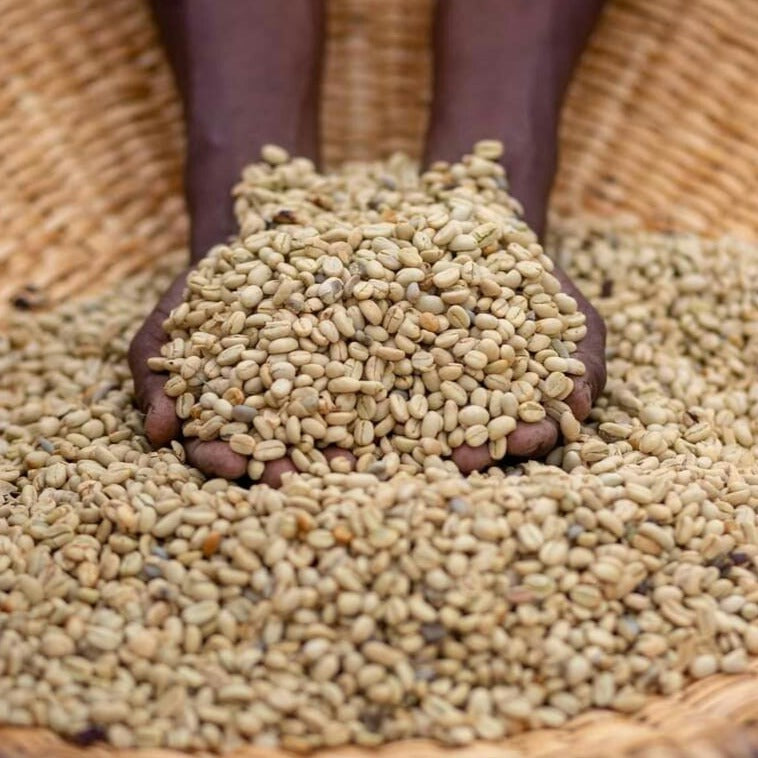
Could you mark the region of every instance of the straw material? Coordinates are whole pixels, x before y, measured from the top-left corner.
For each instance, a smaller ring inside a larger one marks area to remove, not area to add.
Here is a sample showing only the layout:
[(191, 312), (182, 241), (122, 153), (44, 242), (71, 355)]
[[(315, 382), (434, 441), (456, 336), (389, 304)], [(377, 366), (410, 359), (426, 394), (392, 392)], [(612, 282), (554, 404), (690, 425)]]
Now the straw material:
[[(35, 307), (114, 281), (185, 245), (187, 227), (181, 199), (182, 125), (175, 93), (145, 7), (137, 0), (0, 0), (0, 15), (7, 30), (0, 65), (0, 316), (14, 298), (18, 307)], [(758, 4), (751, 0), (611, 0), (576, 76), (565, 112), (562, 130), (563, 162), (554, 193), (554, 208), (568, 213), (633, 211), (650, 226), (689, 229), (711, 234), (734, 231), (753, 236), (758, 228), (758, 129)], [(376, 156), (400, 148), (417, 156), (425, 129), (431, 66), (430, 40), (432, 0), (331, 0), (323, 108), (324, 152), (327, 162)], [(758, 664), (739, 677), (714, 676), (692, 685), (681, 696), (655, 700), (634, 718), (600, 711), (584, 715), (565, 728), (517, 735), (496, 746), (482, 744), (455, 752), (460, 758), (590, 756), (707, 756), (755, 756), (758, 749)], [(173, 751), (127, 751), (72, 746), (46, 731), (0, 728), (1, 758), (179, 758)], [(327, 754), (344, 758), (440, 758), (450, 753), (429, 742), (393, 744), (377, 750), (348, 749)], [(248, 748), (233, 753), (236, 758), (282, 758), (279, 751)]]
[[(563, 213), (613, 214), (623, 210), (635, 213), (649, 226), (661, 229), (680, 228), (712, 235), (734, 232), (755, 239), (758, 223), (758, 5), (752, 0), (610, 0), (577, 72), (564, 110), (561, 134), (562, 159), (552, 206)], [(339, 0), (331, 16), (324, 104), (324, 153), (328, 163), (366, 158), (400, 149), (419, 156), (425, 130), (431, 79), (431, 0)]]
[(758, 4), (753, 0), (620, 0), (610, 3), (578, 73), (564, 115), (562, 133), (562, 166), (554, 199), (554, 206), (565, 212), (587, 211), (604, 214), (624, 209), (638, 214), (649, 225), (664, 229), (674, 227), (710, 234), (734, 232), (754, 239), (758, 228), (758, 79)]
[[(309, 754), (314, 758), (447, 758), (453, 754), (458, 758), (649, 758), (756, 758), (758, 742), (758, 660), (749, 674), (735, 676), (716, 675), (690, 685), (681, 695), (671, 698), (655, 698), (635, 717), (626, 717), (605, 711), (588, 712), (561, 729), (528, 732), (496, 743), (478, 743), (452, 752), (429, 741), (407, 741), (392, 743), (376, 749), (349, 747), (337, 750), (329, 749)], [(0, 728), (0, 757), (5, 758), (188, 758), (187, 754), (171, 750), (116, 750), (99, 745), (83, 748), (66, 743), (51, 733), (41, 730)], [(296, 754), (266, 748), (244, 747), (226, 754), (226, 758), (292, 758)]]
[(333, 166), (345, 160), (370, 159), (400, 150), (416, 157), (420, 155), (423, 137), (426, 130), (430, 94), (432, 54), (431, 43), (433, 0), (332, 0), (329, 5), (326, 55), (322, 104), (323, 154), (325, 164)]
[[(20, 306), (53, 303), (72, 293), (115, 281), (186, 242), (186, 224), (181, 197), (182, 124), (175, 93), (144, 4), (138, 0), (0, 0), (6, 35), (0, 63), (0, 315), (14, 297)], [(577, 74), (564, 114), (562, 133), (563, 159), (554, 197), (554, 208), (568, 213), (632, 211), (650, 226), (684, 228), (715, 235), (729, 230), (753, 237), (758, 226), (758, 129), (758, 5), (752, 0), (611, 0)], [(425, 128), (430, 93), (432, 0), (330, 0), (322, 112), (325, 160), (331, 165), (348, 158), (367, 158), (401, 149), (418, 156)]]
[[(110, 0), (104, 3), (84, 0), (0, 0), (0, 14), (5, 30), (0, 58), (0, 271), (0, 303), (19, 294), (19, 304), (58, 300), (66, 295), (122, 278), (169, 250), (183, 244), (185, 224), (181, 199), (181, 120), (171, 81), (144, 6), (135, 0)], [(22, 289), (31, 284), (35, 292)]]

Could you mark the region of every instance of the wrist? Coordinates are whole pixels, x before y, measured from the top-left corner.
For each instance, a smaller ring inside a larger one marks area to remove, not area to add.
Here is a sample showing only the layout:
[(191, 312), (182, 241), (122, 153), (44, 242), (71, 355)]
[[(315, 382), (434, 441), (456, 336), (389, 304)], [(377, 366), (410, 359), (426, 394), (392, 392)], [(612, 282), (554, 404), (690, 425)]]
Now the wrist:
[(602, 5), (601, 0), (438, 0), (435, 33), (434, 95), (425, 159), (455, 160), (481, 138), (497, 138), (505, 144), (505, 163), (512, 192), (523, 204), (527, 221), (538, 234), (542, 233), (548, 196), (557, 162), (557, 131), (561, 105), (570, 75)]
[(187, 135), (185, 190), (191, 222), (191, 256), (194, 263), (214, 244), (236, 232), (230, 192), (245, 165), (259, 158), (261, 147), (267, 143), (278, 143), (292, 153), (317, 159), (318, 133), (318, 96), (324, 4), (319, 0), (288, 0), (285, 13), (279, 0), (223, 0), (153, 0), (153, 6), (183, 101)]
[(542, 63), (529, 63), (522, 61), (520, 67), (501, 80), (496, 97), (466, 87), (465, 83), (469, 78), (462, 78), (439, 92), (431, 115), (425, 154), (426, 161), (443, 160), (451, 161), (470, 151), (474, 143), (481, 139), (499, 139), (505, 146), (503, 161), (507, 173), (510, 193), (522, 203), (526, 220), (538, 235), (543, 233), (548, 196), (557, 165), (557, 134), (561, 94), (541, 72)]

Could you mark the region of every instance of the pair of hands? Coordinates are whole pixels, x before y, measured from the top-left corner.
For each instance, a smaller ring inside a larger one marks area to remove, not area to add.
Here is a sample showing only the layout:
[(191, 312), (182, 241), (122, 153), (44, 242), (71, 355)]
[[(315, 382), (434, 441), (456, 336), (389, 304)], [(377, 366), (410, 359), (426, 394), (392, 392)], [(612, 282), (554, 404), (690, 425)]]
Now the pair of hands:
[[(160, 355), (161, 347), (168, 339), (161, 325), (172, 309), (181, 302), (187, 273), (183, 272), (172, 284), (156, 305), (132, 340), (129, 352), (129, 364), (134, 378), (136, 399), (145, 416), (145, 433), (152, 446), (159, 447), (181, 439), (181, 423), (175, 412), (175, 402), (162, 391), (167, 375), (151, 371), (146, 363), (150, 357)], [(572, 409), (577, 419), (582, 420), (587, 417), (594, 401), (605, 384), (605, 326), (598, 313), (563, 272), (555, 269), (564, 291), (573, 296), (587, 319), (587, 335), (579, 344), (574, 356), (586, 365), (586, 374), (575, 379), (573, 392), (565, 401)], [(188, 461), (209, 476), (236, 479), (245, 475), (247, 459), (234, 451), (222, 440), (206, 441), (188, 439), (183, 441)], [(509, 457), (517, 458), (541, 458), (556, 446), (560, 436), (557, 421), (547, 418), (539, 422), (530, 424), (521, 422), (508, 438)], [(463, 445), (452, 453), (453, 460), (463, 473), (484, 469), (493, 463), (486, 446), (475, 448)], [(279, 487), (283, 473), (296, 470), (290, 460), (282, 459), (267, 464), (261, 481), (271, 486)], [(351, 453), (337, 448), (325, 450), (326, 457), (345, 456), (352, 460)]]
[[(295, 154), (318, 158), (319, 107), (325, 4), (319, 0), (290, 0), (287, 4), (287, 23), (282, 23), (282, 3), (277, 0), (228, 0), (222, 4), (210, 0), (151, 0), (184, 105), (187, 128), (186, 191), (192, 226), (191, 250), (197, 257), (236, 229), (227, 189), (236, 181), (240, 167), (257, 154), (255, 146), (274, 141)], [(526, 222), (541, 237), (549, 194), (556, 168), (558, 117), (566, 86), (604, 0), (542, 0), (536, 4), (519, 0), (479, 0), (474, 14), (469, 0), (439, 0), (435, 8), (433, 92), (426, 143), (425, 163), (462, 155), (483, 135), (494, 136), (507, 146), (505, 162), (511, 193), (523, 202)], [(133, 340), (129, 356), (138, 401), (145, 414), (145, 433), (156, 447), (182, 437), (173, 401), (162, 393), (165, 378), (148, 370), (146, 360), (159, 352), (166, 338), (161, 325), (169, 311), (182, 300), (184, 274), (167, 291)], [(567, 400), (577, 419), (585, 419), (605, 380), (604, 350), (605, 332), (600, 316), (562, 273), (557, 272), (565, 291), (574, 296), (587, 319), (588, 332), (576, 355), (588, 369)], [(188, 461), (209, 475), (233, 479), (245, 474), (246, 460), (220, 441), (185, 440)], [(508, 438), (508, 451), (513, 458), (543, 457), (559, 442), (558, 425), (550, 419), (534, 424), (521, 424)], [(490, 465), (487, 449), (461, 448), (456, 449), (453, 458), (464, 473)], [(269, 463), (262, 480), (275, 486), (292, 464), (285, 460)], [(347, 454), (343, 451), (331, 450), (326, 455)]]

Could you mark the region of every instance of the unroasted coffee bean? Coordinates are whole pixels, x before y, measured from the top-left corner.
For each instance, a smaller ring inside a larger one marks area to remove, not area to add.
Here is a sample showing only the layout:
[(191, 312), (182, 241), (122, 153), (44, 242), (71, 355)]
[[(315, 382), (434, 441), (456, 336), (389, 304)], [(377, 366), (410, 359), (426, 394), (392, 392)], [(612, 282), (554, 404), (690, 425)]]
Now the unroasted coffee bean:
[[(541, 401), (568, 397), (584, 364), (570, 356), (585, 333), (584, 318), (572, 297), (558, 291), (552, 263), (521, 219), (505, 188), (499, 143), (485, 140), (457, 164), (438, 164), (420, 176), (409, 162), (397, 157), (381, 165), (365, 164), (322, 176), (307, 162), (291, 160), (282, 149), (265, 146), (262, 163), (247, 167), (235, 191), (240, 228), (259, 230), (213, 248), (189, 276), (184, 300), (163, 324), (171, 340), (153, 366), (171, 373), (165, 391), (176, 400), (186, 437), (228, 440), (234, 451), (263, 463), (290, 456), (299, 470), (322, 474), (324, 462), (311, 451), (336, 446), (355, 453), (359, 470), (371, 470), (390, 450), (399, 454), (399, 470), (413, 473), (431, 466), (456, 471), (449, 457), (457, 446), (488, 446), (491, 456), (502, 459), (517, 421), (533, 425), (547, 416)], [(429, 416), (429, 402), (441, 392), (460, 407), (448, 425)], [(567, 405), (561, 427), (569, 440), (579, 437), (578, 424)], [(515, 408), (497, 403), (496, 396), (520, 386)], [(204, 376), (190, 387), (183, 376)], [(235, 394), (235, 406), (225, 399), (229, 392)], [(250, 467), (251, 476), (264, 468)]]
[[(151, 452), (143, 433), (126, 358), (128, 340), (171, 279), (165, 268), (132, 277), (111, 292), (62, 305), (54, 313), (14, 314), (0, 339), (0, 722), (43, 726), (84, 741), (106, 739), (116, 747), (164, 747), (198, 751), (233, 749), (243, 742), (297, 749), (431, 737), (453, 745), (558, 724), (599, 704), (625, 714), (641, 708), (650, 693), (673, 695), (691, 679), (744, 671), (758, 651), (758, 246), (563, 222), (553, 247), (567, 256), (567, 269), (594, 299), (608, 326), (609, 385), (582, 427), (566, 437), (547, 459), (465, 478), (434, 465), (411, 476), (402, 460), (443, 431), (485, 428), (491, 440), (503, 441), (516, 427), (520, 383), (485, 395), (476, 376), (464, 374), (471, 328), (483, 329), (475, 349), (490, 360), (497, 342), (482, 314), (464, 303), (448, 305), (449, 320), (462, 330), (446, 347), (430, 343), (399, 369), (424, 373), (383, 398), (385, 331), (411, 340), (445, 333), (443, 314), (425, 312), (416, 324), (395, 317), (384, 326), (354, 314), (356, 361), (310, 347), (269, 362), (262, 348), (217, 369), (243, 373), (245, 386), (194, 398), (237, 446), (255, 453), (389, 414), (410, 453), (382, 449), (371, 471), (291, 475), (279, 491), (204, 478), (187, 464), (179, 443)], [(345, 244), (376, 252), (369, 274), (344, 288), (385, 281), (374, 264), (420, 268), (424, 285), (435, 235), (487, 237), (498, 223), (485, 208), (464, 232), (465, 197), (417, 231), (377, 215), (359, 233), (331, 226), (311, 260), (326, 254), (343, 266), (351, 264)], [(241, 287), (259, 300), (291, 239), (262, 246)], [(258, 325), (269, 341), (306, 338), (336, 346), (335, 333), (301, 318)], [(552, 305), (569, 317), (576, 304), (558, 293), (532, 303), (536, 319), (552, 319)], [(290, 381), (293, 412), (284, 423), (273, 406)], [(543, 401), (550, 418), (565, 427), (564, 402), (558, 395)], [(240, 337), (238, 317), (224, 320), (221, 350)], [(202, 362), (186, 359), (184, 375), (173, 371), (192, 387)], [(311, 383), (322, 378), (344, 391), (330, 393), (334, 408)], [(559, 343), (549, 371), (563, 371), (571, 358)], [(219, 343), (219, 335), (195, 331), (193, 345)], [(332, 319), (340, 336), (352, 333), (349, 317)], [(397, 251), (380, 238), (395, 224)], [(333, 259), (321, 283), (341, 273)], [(516, 355), (500, 344), (500, 359), (516, 361)], [(614, 292), (601, 296), (603, 281), (614, 279)], [(356, 376), (356, 365), (370, 367), (371, 378)]]

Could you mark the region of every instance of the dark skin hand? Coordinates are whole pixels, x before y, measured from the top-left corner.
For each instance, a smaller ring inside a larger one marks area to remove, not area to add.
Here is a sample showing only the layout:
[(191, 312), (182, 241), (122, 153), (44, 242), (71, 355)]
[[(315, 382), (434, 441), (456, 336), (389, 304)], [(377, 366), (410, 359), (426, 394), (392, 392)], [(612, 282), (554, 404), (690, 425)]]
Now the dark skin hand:
[[(244, 165), (258, 159), (262, 145), (276, 142), (295, 154), (317, 160), (318, 132), (317, 106), (324, 5), (318, 0), (289, 0), (284, 25), (280, 0), (154, 0), (153, 8), (183, 102), (187, 129), (186, 200), (191, 222), (190, 265), (200, 260), (211, 246), (230, 237), (236, 229), (230, 193)], [(167, 375), (149, 371), (146, 359), (158, 355), (167, 338), (161, 326), (171, 309), (181, 302), (186, 272), (178, 277), (151, 312), (131, 343), (129, 357), (137, 400), (145, 415), (145, 435), (156, 448), (181, 438), (181, 423), (174, 411), (174, 402), (162, 392)], [(224, 441), (183, 440), (189, 462), (208, 475), (236, 479), (246, 474), (246, 458), (234, 452)], [(282, 474), (296, 469), (288, 458), (268, 463), (261, 481), (272, 486), (280, 485)], [(324, 451), (327, 459), (340, 455), (353, 459), (349, 453), (335, 448)]]
[[(563, 290), (574, 297), (587, 319), (587, 335), (578, 345), (577, 351), (572, 355), (585, 363), (586, 371), (585, 376), (574, 378), (574, 390), (564, 401), (569, 405), (578, 420), (584, 420), (588, 415), (596, 398), (605, 385), (606, 378), (605, 353), (606, 328), (604, 323), (594, 307), (590, 304), (564, 272), (557, 268), (554, 273), (561, 282)], [(549, 417), (542, 421), (528, 424), (520, 421), (516, 428), (508, 437), (508, 455), (515, 458), (543, 458), (558, 444), (560, 434), (557, 422)], [(493, 463), (486, 446), (474, 448), (464, 445), (453, 451), (452, 458), (461, 471), (466, 473), (487, 468)]]
[[(571, 74), (602, 7), (604, 0), (438, 0), (435, 30), (435, 89), (427, 143), (426, 160), (451, 160), (469, 150), (475, 141), (484, 137), (500, 139), (506, 147), (505, 162), (512, 194), (521, 201), (528, 224), (541, 237), (544, 231), (549, 195), (556, 168), (558, 138), (557, 132), (560, 109)], [(575, 298), (587, 321), (587, 333), (573, 356), (585, 362), (586, 375), (575, 379), (573, 392), (566, 400), (578, 420), (585, 419), (606, 381), (605, 354), (605, 327), (599, 315), (563, 271), (555, 270), (564, 290)], [(542, 458), (559, 443), (558, 423), (549, 418), (535, 424), (520, 423), (508, 439), (508, 456), (516, 458)], [(493, 464), (486, 447), (463, 446), (453, 451), (453, 459), (464, 474)]]
[[(232, 235), (235, 228), (229, 192), (243, 166), (257, 158), (263, 143), (278, 143), (293, 153), (317, 159), (318, 132), (317, 103), (323, 22), (322, 0), (289, 0), (284, 24), (280, 0), (153, 0), (154, 10), (183, 101), (187, 127), (186, 196), (191, 223), (190, 264), (196, 263), (212, 245)], [(569, 76), (603, 2), (596, 0), (439, 0), (436, 22), (435, 57), (435, 92), (426, 159), (456, 159), (481, 138), (499, 138), (507, 145), (506, 164), (513, 194), (523, 202), (527, 222), (542, 235), (549, 191), (555, 170), (558, 114)], [(129, 355), (137, 400), (145, 414), (145, 432), (154, 447), (181, 438), (181, 423), (174, 413), (174, 402), (162, 392), (166, 376), (148, 370), (146, 361), (167, 341), (161, 323), (182, 297), (186, 271), (169, 288), (133, 339)], [(575, 356), (587, 365), (587, 375), (576, 380), (573, 394), (567, 400), (578, 419), (584, 419), (605, 382), (604, 346), (605, 328), (597, 313), (562, 272), (555, 271), (565, 290), (574, 296), (587, 317), (588, 333)], [(188, 460), (207, 475), (235, 479), (245, 475), (247, 460), (221, 441), (204, 442), (184, 439)], [(544, 457), (558, 442), (558, 426), (551, 419), (535, 424), (521, 424), (508, 438), (509, 456)], [(466, 473), (492, 464), (486, 448), (463, 447), (453, 451), (454, 462)], [(284, 459), (267, 464), (262, 482), (279, 487), (283, 473), (295, 470), (290, 460)], [(324, 451), (327, 458), (352, 455), (336, 447)]]

